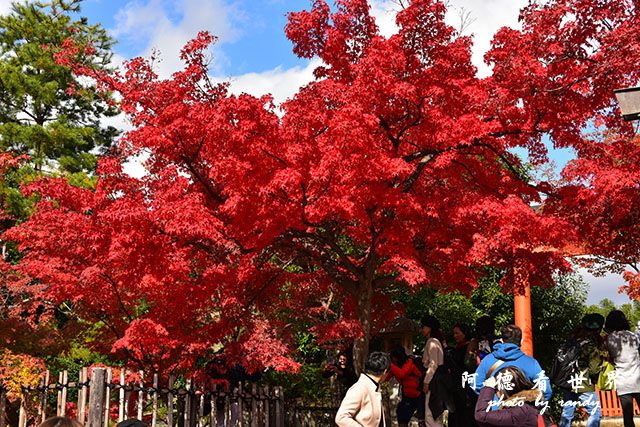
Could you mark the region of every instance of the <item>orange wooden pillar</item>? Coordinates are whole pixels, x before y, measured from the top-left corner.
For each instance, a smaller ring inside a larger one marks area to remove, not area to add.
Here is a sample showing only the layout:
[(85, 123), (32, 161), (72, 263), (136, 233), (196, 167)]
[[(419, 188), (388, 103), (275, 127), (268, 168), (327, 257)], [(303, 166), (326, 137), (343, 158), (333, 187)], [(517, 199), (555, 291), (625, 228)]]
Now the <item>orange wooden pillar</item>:
[(531, 312), (531, 302), (530, 285), (527, 283), (521, 293), (515, 294), (514, 299), (515, 324), (521, 328), (523, 336), (522, 337), (521, 350), (526, 354), (533, 357), (532, 331)]

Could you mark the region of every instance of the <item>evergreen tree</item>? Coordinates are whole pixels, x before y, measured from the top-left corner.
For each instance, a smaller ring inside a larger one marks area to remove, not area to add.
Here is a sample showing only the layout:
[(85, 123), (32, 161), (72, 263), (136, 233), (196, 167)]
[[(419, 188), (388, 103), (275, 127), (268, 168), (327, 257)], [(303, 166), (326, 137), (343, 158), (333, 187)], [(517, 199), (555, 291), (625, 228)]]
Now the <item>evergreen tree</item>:
[(14, 3), (10, 14), (0, 17), (0, 150), (24, 156), (26, 160), (18, 171), (9, 172), (6, 178), (5, 207), (14, 218), (21, 219), (27, 217), (29, 204), (19, 193), (20, 184), (43, 174), (59, 174), (68, 176), (72, 183), (85, 186), (92, 185), (89, 178), (96, 167), (98, 156), (109, 148), (117, 134), (116, 128), (101, 126), (100, 121), (103, 117), (116, 115), (117, 109), (106, 102), (96, 91), (94, 83), (86, 78), (79, 78), (67, 67), (57, 64), (54, 57), (56, 50), (68, 40), (79, 46), (87, 47), (77, 54), (82, 56), (84, 64), (95, 69), (107, 69), (112, 55), (110, 48), (114, 42), (100, 25), (88, 25), (86, 18), (74, 18), (80, 10), (80, 0), (53, 0), (47, 3)]

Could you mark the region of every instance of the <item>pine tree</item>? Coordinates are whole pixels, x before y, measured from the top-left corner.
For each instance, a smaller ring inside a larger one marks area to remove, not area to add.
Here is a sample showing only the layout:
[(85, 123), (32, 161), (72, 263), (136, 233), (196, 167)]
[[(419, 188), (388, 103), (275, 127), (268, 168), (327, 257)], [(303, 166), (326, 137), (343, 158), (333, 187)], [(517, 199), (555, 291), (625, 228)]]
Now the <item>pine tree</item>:
[(43, 174), (59, 174), (68, 176), (76, 184), (91, 185), (89, 178), (95, 170), (98, 156), (108, 150), (117, 135), (116, 128), (101, 126), (100, 121), (103, 117), (116, 115), (117, 110), (98, 95), (91, 80), (78, 78), (68, 67), (56, 64), (54, 57), (55, 49), (69, 40), (86, 47), (81, 56), (85, 66), (98, 69), (106, 69), (112, 56), (111, 47), (114, 42), (100, 25), (88, 25), (86, 18), (73, 18), (80, 10), (80, 0), (53, 0), (47, 3), (14, 3), (10, 14), (0, 17), (0, 150), (24, 156), (27, 160), (19, 171), (7, 177), (6, 209), (15, 217), (24, 219), (29, 204), (21, 196), (18, 189), (21, 183)]

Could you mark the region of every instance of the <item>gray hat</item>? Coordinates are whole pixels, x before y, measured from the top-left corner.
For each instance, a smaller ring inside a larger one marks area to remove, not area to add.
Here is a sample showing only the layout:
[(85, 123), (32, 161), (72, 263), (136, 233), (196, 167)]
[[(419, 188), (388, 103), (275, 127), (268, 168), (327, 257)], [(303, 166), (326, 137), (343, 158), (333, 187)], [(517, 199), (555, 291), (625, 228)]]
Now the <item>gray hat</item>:
[(128, 419), (117, 424), (116, 427), (148, 427), (148, 424), (140, 420), (133, 418), (132, 419)]
[(602, 328), (604, 324), (605, 320), (603, 316), (597, 313), (591, 313), (584, 316), (582, 320), (582, 324), (586, 329), (593, 330), (597, 330)]

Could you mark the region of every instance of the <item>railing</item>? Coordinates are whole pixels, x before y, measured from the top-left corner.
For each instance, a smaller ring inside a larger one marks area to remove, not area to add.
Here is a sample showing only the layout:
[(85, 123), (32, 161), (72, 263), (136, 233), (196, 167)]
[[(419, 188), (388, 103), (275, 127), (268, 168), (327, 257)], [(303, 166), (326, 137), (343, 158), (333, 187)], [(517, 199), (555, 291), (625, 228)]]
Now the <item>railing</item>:
[[(603, 390), (596, 389), (599, 398), (602, 414), (603, 417), (622, 416), (622, 408), (619, 401), (616, 391), (614, 390), (603, 391)], [(640, 411), (634, 399), (633, 406), (634, 404), (634, 415), (640, 415)]]
[[(69, 382), (68, 371), (61, 372), (57, 382), (51, 384), (48, 371), (38, 387), (24, 387), (20, 404), (17, 427), (26, 427), (29, 418), (33, 423), (38, 423), (51, 416), (66, 416), (69, 392), (77, 389), (77, 408), (76, 419), (88, 427), (109, 427), (110, 423), (122, 421), (129, 418), (143, 419), (152, 427), (162, 426), (199, 427), (221, 423), (226, 426), (267, 427), (284, 427), (285, 413), (282, 387), (258, 387), (254, 384), (244, 391), (241, 384), (232, 390), (227, 390), (214, 384), (202, 385), (187, 379), (185, 387), (175, 387), (175, 377), (169, 377), (166, 386), (160, 384), (158, 374), (153, 375), (153, 381), (146, 386), (142, 381), (126, 382), (124, 370), (120, 375), (120, 382), (115, 382), (112, 377), (113, 371), (109, 368), (92, 368), (90, 380), (88, 367), (79, 372), (78, 382)], [(6, 398), (4, 390), (0, 390), (0, 427), (5, 427)], [(55, 412), (49, 404), (49, 400), (55, 400)]]
[(334, 420), (340, 403), (329, 399), (320, 401), (312, 400), (296, 399), (288, 402), (286, 413), (286, 422), (287, 426), (298, 426), (331, 427), (335, 426)]

